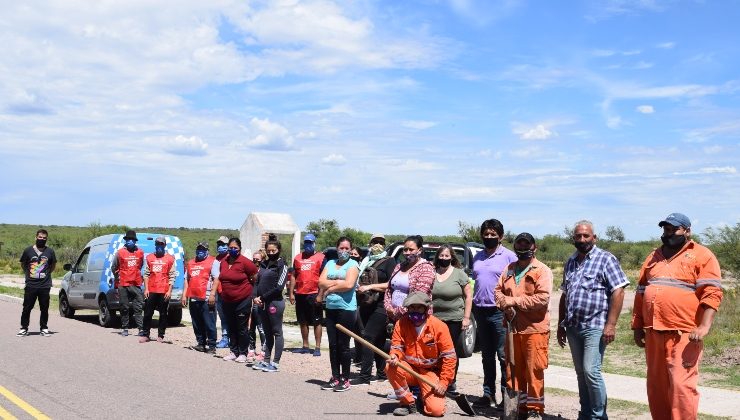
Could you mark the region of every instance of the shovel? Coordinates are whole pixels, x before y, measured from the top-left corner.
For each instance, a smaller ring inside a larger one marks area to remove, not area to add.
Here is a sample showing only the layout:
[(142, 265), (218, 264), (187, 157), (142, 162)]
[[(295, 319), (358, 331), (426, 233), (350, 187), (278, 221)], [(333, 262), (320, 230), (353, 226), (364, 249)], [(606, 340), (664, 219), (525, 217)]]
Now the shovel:
[[(391, 356), (356, 334), (339, 324), (336, 324), (336, 328), (353, 338), (363, 345), (368, 347), (374, 352), (382, 357), (386, 360), (390, 359)], [(460, 394), (454, 398), (454, 400), (462, 411), (470, 416), (475, 416), (476, 414), (474, 410), (468, 401), (464, 394)], [(423, 382), (433, 387), (437, 386), (437, 384), (422, 376), (402, 363), (396, 365), (413, 376), (418, 380)]]
[(508, 348), (507, 361), (509, 365), (509, 376), (511, 379), (511, 389), (507, 386), (503, 395), (503, 411), (502, 420), (518, 420), (520, 399), (523, 394), (517, 390), (515, 368), (514, 343), (514, 334), (512, 329), (511, 320), (507, 320), (507, 338)]

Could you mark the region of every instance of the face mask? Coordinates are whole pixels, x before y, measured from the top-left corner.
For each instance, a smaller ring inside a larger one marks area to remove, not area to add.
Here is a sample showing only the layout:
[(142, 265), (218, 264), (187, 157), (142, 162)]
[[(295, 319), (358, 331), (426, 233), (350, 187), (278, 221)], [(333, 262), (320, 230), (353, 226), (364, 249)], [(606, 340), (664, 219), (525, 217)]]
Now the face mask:
[(252, 260), (253, 262), (256, 266), (260, 266), (261, 262), (261, 261), (257, 259), (254, 259)]
[(514, 250), (517, 257), (520, 261), (524, 260), (528, 260), (534, 257), (534, 250), (526, 250), (522, 251), (518, 250)]
[(37, 248), (44, 248), (46, 244), (47, 240), (45, 239), (38, 239), (37, 238), (36, 243)]
[(494, 249), (498, 247), (499, 243), (499, 238), (483, 238), (483, 242), (486, 249)]
[(228, 246), (224, 245), (217, 247), (217, 251), (219, 255), (222, 255), (228, 252)]
[(358, 256), (351, 256), (353, 257), (349, 257), (353, 260), (359, 263), (360, 261), (361, 263), (361, 258)]
[(412, 312), (408, 312), (407, 315), (410, 321), (417, 327), (423, 324), (427, 317), (427, 313)]
[(163, 246), (155, 246), (155, 254), (160, 257), (164, 255), (165, 251), (165, 247)]
[(132, 250), (135, 248), (136, 244), (134, 240), (126, 240), (125, 242), (125, 246), (128, 250)]
[(304, 252), (311, 254), (315, 252), (315, 244), (310, 242), (306, 243), (304, 243)]
[(594, 242), (590, 241), (586, 241), (582, 242), (575, 242), (574, 245), (578, 252), (585, 255), (586, 254), (593, 248), (594, 244)]
[(412, 265), (413, 264), (418, 260), (419, 256), (418, 254), (414, 253), (410, 254), (408, 254), (404, 255), (406, 260), (406, 262), (408, 265)]
[(239, 249), (229, 249), (228, 251), (230, 256), (233, 257), (237, 257), (239, 255), (240, 251)]
[(373, 255), (377, 255), (383, 252), (384, 250), (384, 246), (381, 244), (375, 244), (370, 247), (370, 254)]
[(440, 258), (439, 260), (438, 258), (438, 265), (443, 268), (449, 267), (451, 264), (451, 259), (444, 259)]
[(207, 257), (208, 253), (207, 251), (203, 250), (197, 250), (196, 253), (196, 260), (200, 261), (205, 259)]
[(676, 235), (675, 233), (667, 236), (661, 236), (661, 240), (663, 244), (669, 248), (677, 249), (683, 246), (686, 241), (686, 237), (683, 235)]
[(342, 252), (338, 252), (338, 261), (344, 262), (345, 261), (349, 260), (350, 256), (350, 255), (349, 251), (340, 251)]
[(274, 261), (278, 259), (279, 258), (279, 254), (275, 253), (277, 254), (268, 254), (268, 258), (270, 261)]

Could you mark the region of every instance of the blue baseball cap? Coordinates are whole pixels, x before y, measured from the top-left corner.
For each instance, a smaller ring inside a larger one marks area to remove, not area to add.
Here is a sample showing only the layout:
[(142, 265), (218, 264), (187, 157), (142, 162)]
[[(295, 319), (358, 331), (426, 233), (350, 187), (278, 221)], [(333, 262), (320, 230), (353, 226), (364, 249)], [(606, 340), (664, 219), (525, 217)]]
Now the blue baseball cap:
[(680, 227), (682, 226), (690, 229), (691, 225), (690, 219), (686, 215), (679, 213), (671, 213), (663, 220), (659, 222), (658, 226), (662, 227), (667, 224), (669, 224), (675, 227)]
[(316, 238), (314, 234), (309, 233), (304, 236), (304, 242), (308, 241), (311, 242), (315, 242), (316, 240)]

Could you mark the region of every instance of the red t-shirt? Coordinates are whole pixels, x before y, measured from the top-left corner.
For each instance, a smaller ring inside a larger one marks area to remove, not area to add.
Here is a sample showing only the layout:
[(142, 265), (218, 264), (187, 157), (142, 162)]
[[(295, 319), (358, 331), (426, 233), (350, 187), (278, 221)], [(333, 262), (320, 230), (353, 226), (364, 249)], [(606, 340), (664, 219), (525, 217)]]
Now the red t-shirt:
[(293, 261), (295, 284), (294, 293), (305, 295), (318, 293), (318, 283), (321, 272), (321, 268), (324, 258), (324, 253), (318, 252), (305, 259), (303, 253), (298, 254)]
[(253, 280), (249, 278), (257, 274), (257, 268), (252, 261), (240, 254), (232, 263), (228, 257), (220, 261), (220, 272), (219, 279), (222, 287), (221, 294), (221, 298), (226, 302), (237, 302), (250, 297), (253, 289)]

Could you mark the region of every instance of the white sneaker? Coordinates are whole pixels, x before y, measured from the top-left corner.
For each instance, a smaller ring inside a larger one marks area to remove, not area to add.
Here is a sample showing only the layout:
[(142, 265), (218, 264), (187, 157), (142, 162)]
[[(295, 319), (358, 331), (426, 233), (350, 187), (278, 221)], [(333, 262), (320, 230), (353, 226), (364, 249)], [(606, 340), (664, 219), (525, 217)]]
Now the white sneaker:
[(21, 337), (28, 336), (28, 330), (26, 329), (21, 328), (17, 334), (15, 335)]
[(223, 357), (223, 360), (226, 361), (232, 361), (236, 359), (237, 357), (235, 354), (230, 352), (229, 354)]
[(239, 355), (234, 361), (238, 363), (245, 363), (247, 360), (247, 356), (243, 354), (241, 355)]
[(45, 337), (50, 336), (51, 336), (51, 333), (49, 329), (47, 327), (46, 329), (42, 329), (40, 332), (40, 335)]

